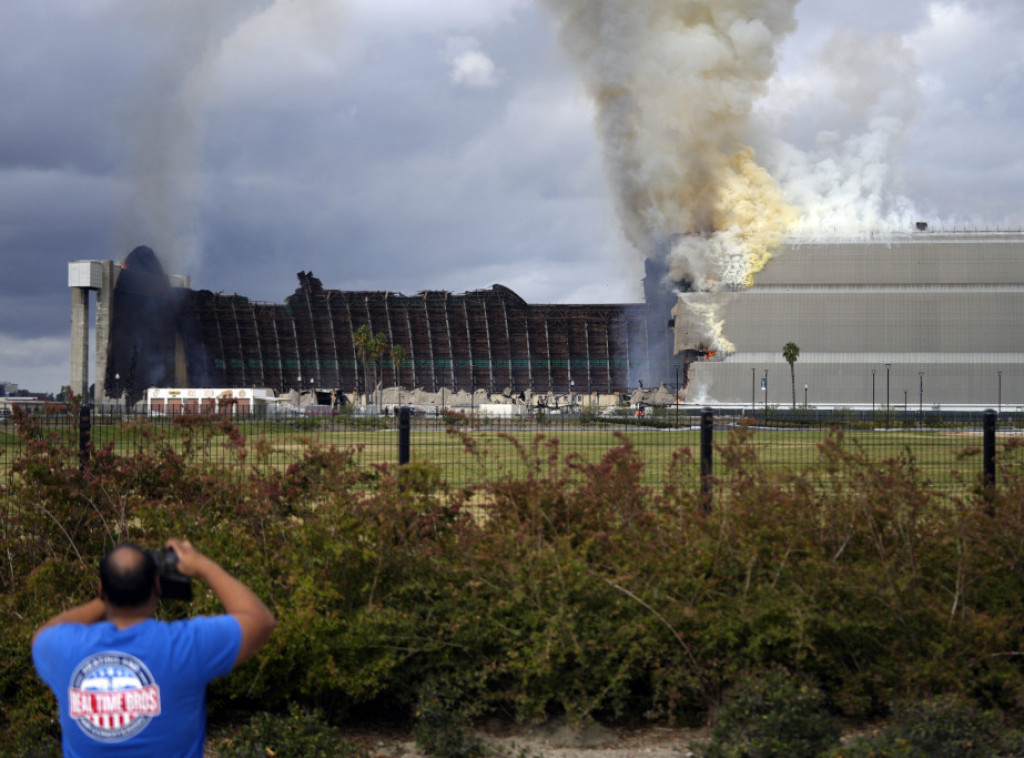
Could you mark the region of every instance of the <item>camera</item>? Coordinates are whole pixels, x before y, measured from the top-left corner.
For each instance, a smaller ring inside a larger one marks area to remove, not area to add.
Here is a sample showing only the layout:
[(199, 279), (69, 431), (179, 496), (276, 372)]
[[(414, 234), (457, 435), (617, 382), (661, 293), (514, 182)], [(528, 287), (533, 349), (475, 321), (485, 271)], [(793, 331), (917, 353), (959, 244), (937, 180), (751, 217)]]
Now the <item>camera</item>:
[(192, 601), (193, 595), (191, 578), (179, 572), (177, 568), (178, 556), (172, 548), (165, 548), (160, 550), (147, 550), (149, 555), (155, 563), (160, 581), (162, 599)]

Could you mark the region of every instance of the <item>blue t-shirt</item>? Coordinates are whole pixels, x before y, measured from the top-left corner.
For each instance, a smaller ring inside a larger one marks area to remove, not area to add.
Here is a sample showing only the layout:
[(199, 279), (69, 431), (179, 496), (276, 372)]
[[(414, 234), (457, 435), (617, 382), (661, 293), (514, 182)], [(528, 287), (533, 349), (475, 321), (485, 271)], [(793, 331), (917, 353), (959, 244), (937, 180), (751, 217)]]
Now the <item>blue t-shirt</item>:
[(88, 625), (64, 623), (41, 632), (32, 649), (33, 659), (40, 677), (54, 692), (58, 700), (64, 758), (85, 758), (114, 756), (191, 758), (203, 756), (206, 708), (206, 684), (216, 677), (227, 675), (232, 669), (241, 645), (241, 628), (234, 616), (201, 617), (168, 623), (150, 619), (120, 631), (110, 621)]

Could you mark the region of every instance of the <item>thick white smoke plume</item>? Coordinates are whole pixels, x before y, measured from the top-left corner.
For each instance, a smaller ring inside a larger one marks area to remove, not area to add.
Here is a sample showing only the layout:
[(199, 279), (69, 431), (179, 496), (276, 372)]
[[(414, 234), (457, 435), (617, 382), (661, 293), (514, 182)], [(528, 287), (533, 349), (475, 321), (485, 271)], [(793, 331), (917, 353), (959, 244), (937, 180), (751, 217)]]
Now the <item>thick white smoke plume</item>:
[(312, 44), (328, 30), (340, 27), (342, 0), (215, 0), (121, 0), (121, 14), (140, 37), (139, 76), (123, 113), (123, 146), (126, 152), (124, 172), (130, 195), (117, 229), (118, 245), (126, 250), (143, 243), (155, 249), (170, 271), (187, 271), (199, 261), (201, 245), (197, 218), (204, 198), (202, 155), (207, 112), (217, 95), (217, 78), (225, 51), (234, 39), (259, 40), (264, 22), (271, 23), (279, 30), (297, 26), (306, 29)]
[[(558, 19), (563, 44), (582, 72), (585, 84), (597, 107), (597, 119), (607, 166), (626, 237), (647, 258), (666, 248), (671, 279), (703, 292), (748, 286), (799, 216), (769, 174), (759, 165), (749, 143), (752, 111), (776, 68), (776, 48), (785, 35), (795, 29), (795, 0), (540, 0)], [(690, 313), (703, 320), (707, 347), (728, 351), (713, 302), (704, 302)]]
[[(901, 195), (891, 167), (919, 104), (918, 68), (903, 39), (891, 34), (869, 37), (850, 31), (840, 31), (825, 46), (811, 71), (788, 80), (776, 81), (763, 113), (771, 131), (803, 131), (806, 141), (798, 146), (779, 143), (770, 159), (772, 173), (781, 183), (788, 199), (801, 207), (801, 218), (792, 233), (813, 236), (847, 236), (909, 229), (918, 217), (910, 201)], [(801, 125), (798, 129), (791, 128), (794, 121)]]

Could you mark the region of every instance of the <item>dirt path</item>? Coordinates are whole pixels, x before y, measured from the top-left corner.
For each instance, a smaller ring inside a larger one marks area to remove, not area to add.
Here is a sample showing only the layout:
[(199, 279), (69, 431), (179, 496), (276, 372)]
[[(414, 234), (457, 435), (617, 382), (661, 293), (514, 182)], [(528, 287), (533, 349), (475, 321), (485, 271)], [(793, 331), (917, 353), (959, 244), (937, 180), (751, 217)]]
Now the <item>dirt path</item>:
[[(693, 729), (650, 727), (632, 730), (614, 730), (599, 726), (588, 727), (581, 732), (564, 725), (554, 724), (536, 728), (493, 725), (476, 733), (488, 745), (501, 748), (506, 755), (516, 758), (548, 757), (553, 758), (631, 758), (636, 755), (648, 758), (686, 758), (696, 756), (696, 749), (709, 739), (707, 729)], [(365, 747), (373, 758), (424, 758), (424, 754), (418, 750), (411, 736), (392, 733), (366, 732), (346, 735), (350, 739)]]

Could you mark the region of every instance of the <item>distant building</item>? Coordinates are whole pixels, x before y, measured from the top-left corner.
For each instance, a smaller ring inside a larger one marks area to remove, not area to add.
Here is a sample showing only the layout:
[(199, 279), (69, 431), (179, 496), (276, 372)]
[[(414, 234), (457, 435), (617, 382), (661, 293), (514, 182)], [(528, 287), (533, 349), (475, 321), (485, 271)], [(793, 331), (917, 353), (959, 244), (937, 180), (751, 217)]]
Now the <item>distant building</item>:
[(148, 388), (145, 394), (145, 410), (152, 414), (160, 414), (173, 416), (187, 414), (264, 414), (269, 405), (276, 405), (278, 401), (272, 392), (266, 389), (188, 388)]
[(18, 410), (28, 413), (44, 412), (49, 410), (60, 411), (66, 409), (66, 405), (35, 397), (20, 397), (6, 396), (0, 398), (0, 419), (9, 418)]
[[(1005, 407), (1024, 405), (1024, 233), (935, 233), (922, 230), (917, 233), (857, 241), (791, 242), (778, 252), (748, 290), (719, 297), (725, 333), (737, 352), (692, 365), (687, 399), (691, 402), (790, 406), (793, 392), (789, 365), (781, 358), (784, 344), (793, 341), (801, 348), (795, 368), (796, 402), (812, 404), (874, 406), (943, 407), (954, 405)], [(686, 308), (677, 308), (677, 348), (684, 346), (689, 323)]]

